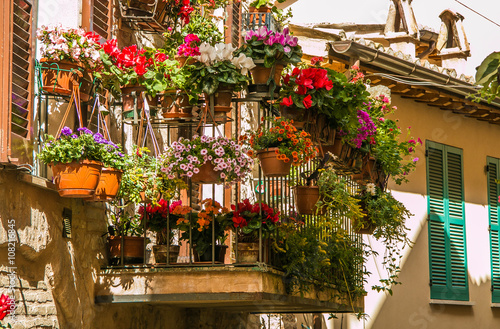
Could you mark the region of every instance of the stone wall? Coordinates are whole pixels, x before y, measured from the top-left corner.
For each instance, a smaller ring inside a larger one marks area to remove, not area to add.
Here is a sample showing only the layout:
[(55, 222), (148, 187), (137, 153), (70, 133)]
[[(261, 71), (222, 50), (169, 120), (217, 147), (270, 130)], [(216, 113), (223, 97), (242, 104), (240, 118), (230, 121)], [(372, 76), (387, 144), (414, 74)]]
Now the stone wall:
[[(106, 232), (105, 209), (103, 204), (85, 202), (81, 200), (60, 198), (57, 192), (20, 181), (18, 171), (0, 170), (0, 280), (1, 284), (0, 293), (6, 293), (9, 287), (13, 286), (16, 305), (16, 320), (10, 322), (16, 328), (93, 328), (90, 324), (95, 315), (94, 302), (94, 284), (99, 266), (106, 264), (105, 239), (102, 235)], [(72, 239), (62, 237), (62, 215), (64, 207), (72, 211)], [(8, 257), (8, 231), (15, 228), (15, 255), (13, 259)]]

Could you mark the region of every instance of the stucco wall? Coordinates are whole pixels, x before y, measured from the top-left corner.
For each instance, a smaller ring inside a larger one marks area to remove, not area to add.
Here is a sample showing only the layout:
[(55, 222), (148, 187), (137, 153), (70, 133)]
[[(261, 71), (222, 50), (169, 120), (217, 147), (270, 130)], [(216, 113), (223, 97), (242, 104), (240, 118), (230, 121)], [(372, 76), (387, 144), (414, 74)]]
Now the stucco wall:
[[(490, 262), (487, 196), (486, 157), (490, 156), (500, 158), (500, 150), (496, 141), (500, 140), (500, 127), (471, 118), (445, 111), (393, 95), (393, 104), (398, 106), (397, 116), (402, 128), (411, 127), (413, 136), (463, 149), (463, 156), (466, 235), (470, 301), (475, 304), (471, 306), (441, 305), (430, 305), (427, 215), (425, 146), (420, 147), (416, 155), (420, 158), (416, 171), (409, 175), (410, 182), (401, 186), (390, 184), (390, 188), (398, 199), (404, 202), (415, 216), (407, 223), (411, 230), (410, 236), (415, 243), (414, 247), (406, 252), (404, 265), (400, 277), (403, 284), (394, 288), (394, 296), (388, 297), (376, 292), (370, 292), (365, 300), (365, 311), (372, 317), (364, 324), (352, 318), (350, 328), (394, 329), (399, 328), (492, 328), (500, 326), (500, 309), (491, 307), (490, 278)], [(382, 269), (372, 259), (368, 264), (370, 272), (374, 273), (372, 280), (377, 279), (377, 272)], [(366, 238), (366, 242), (376, 245), (373, 239)]]

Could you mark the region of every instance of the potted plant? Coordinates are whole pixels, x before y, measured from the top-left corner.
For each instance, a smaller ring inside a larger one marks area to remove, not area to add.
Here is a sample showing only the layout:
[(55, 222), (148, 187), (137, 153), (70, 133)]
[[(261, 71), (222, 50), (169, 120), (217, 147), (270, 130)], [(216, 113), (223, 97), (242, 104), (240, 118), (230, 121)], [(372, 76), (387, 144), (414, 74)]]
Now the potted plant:
[[(92, 72), (100, 63), (99, 50), (102, 48), (99, 42), (100, 36), (92, 32), (86, 32), (82, 29), (78, 28), (67, 28), (60, 25), (41, 26), (37, 31), (37, 38), (41, 43), (40, 51), (41, 55), (40, 65), (42, 73), (42, 87), (44, 91), (60, 95), (71, 95), (73, 88), (73, 84), (79, 85), (85, 73), (86, 79), (93, 81)], [(89, 90), (83, 90), (83, 84), (80, 92), (88, 97)]]
[(199, 183), (217, 183), (222, 182), (226, 183), (239, 182), (252, 170), (253, 165), (253, 161), (250, 157), (246, 155), (246, 148), (239, 146), (235, 140), (220, 136), (218, 137), (209, 137), (204, 135), (202, 136), (195, 136), (191, 139), (180, 138), (178, 141), (172, 143), (162, 156), (162, 166), (161, 171), (165, 174), (168, 179), (172, 179), (185, 177), (190, 178), (192, 182)]
[[(309, 131), (313, 130), (320, 132), (328, 128), (348, 131), (352, 130), (357, 121), (356, 112), (366, 101), (368, 93), (362, 80), (348, 80), (345, 75), (321, 66), (322, 57), (315, 57), (311, 59), (312, 67), (304, 64), (293, 69), (291, 73), (284, 76), (277, 104), (281, 105), (281, 114), (297, 121), (309, 122), (304, 128)], [(327, 139), (323, 135), (317, 135), (318, 138)], [(330, 143), (335, 136), (332, 133)]]
[(403, 203), (395, 199), (392, 193), (384, 191), (373, 184), (370, 183), (362, 186), (357, 197), (360, 201), (364, 216), (351, 222), (355, 231), (366, 234), (370, 234), (384, 245), (386, 250), (383, 262), (384, 266), (388, 272), (388, 279), (381, 280), (382, 286), (376, 286), (375, 290), (390, 290), (392, 285), (398, 283), (396, 280), (400, 271), (400, 263), (402, 256), (402, 249), (412, 244), (407, 235), (406, 220), (413, 216)]
[(200, 55), (195, 58), (198, 60), (191, 65), (187, 65), (183, 67), (189, 75), (188, 85), (192, 85), (193, 92), (200, 94), (204, 92), (206, 104), (208, 108), (210, 99), (214, 97), (214, 111), (226, 112), (231, 111), (232, 93), (242, 90), (247, 86), (248, 82), (247, 71), (255, 66), (252, 59), (242, 54), (236, 57), (233, 55), (235, 49), (229, 44), (219, 43), (214, 46), (203, 42), (200, 46)]
[(103, 164), (102, 161), (107, 155), (107, 142), (100, 133), (94, 133), (86, 128), (79, 128), (76, 134), (68, 127), (63, 127), (60, 135), (57, 139), (52, 136), (47, 136), (47, 140), (38, 156), (39, 159), (50, 166), (53, 172), (55, 184), (60, 196), (64, 197), (81, 198), (88, 198), (93, 196), (99, 181)]
[(145, 202), (156, 204), (162, 195), (167, 200), (178, 196), (179, 191), (186, 186), (182, 180), (175, 177), (167, 179), (161, 171), (161, 158), (148, 155), (150, 151), (144, 147), (142, 148), (136, 147), (134, 152), (129, 155), (129, 160), (122, 176), (121, 184), (118, 193), (118, 197), (123, 199), (125, 204)]
[(177, 221), (191, 211), (190, 206), (183, 206), (181, 201), (177, 201), (170, 203), (164, 199), (160, 199), (156, 205), (152, 204), (140, 206), (138, 212), (141, 216), (141, 221), (146, 221), (146, 228), (156, 233), (156, 244), (153, 248), (156, 263), (167, 263), (167, 252), (169, 255), (168, 262), (173, 263), (177, 262), (177, 258), (179, 253), (180, 247), (173, 244), (176, 230), (177, 228)]
[[(275, 1), (273, 0), (253, 0), (249, 5), (249, 11), (252, 12), (272, 12), (270, 11), (277, 8), (274, 5)], [(284, 0), (277, 0), (278, 3), (282, 3), (286, 1)]]
[[(112, 204), (110, 216), (111, 224), (108, 228), (109, 237), (108, 235), (109, 257), (111, 265), (118, 265), (144, 263), (145, 239), (143, 236), (143, 225), (139, 219), (138, 214), (132, 214), (128, 212), (125, 206), (121, 206), (117, 201)], [(122, 255), (123, 253), (123, 264), (121, 261)]]
[(382, 172), (378, 175), (382, 178), (377, 181), (380, 188), (384, 189), (385, 185), (385, 177), (390, 176), (399, 185), (404, 182), (408, 182), (407, 175), (415, 169), (418, 158), (413, 156), (418, 145), (423, 145), (420, 138), (414, 139), (411, 135), (410, 127), (407, 128), (406, 138), (401, 138), (403, 133), (397, 120), (394, 120), (387, 117), (393, 114), (398, 109), (394, 106), (390, 106), (390, 101), (385, 95), (380, 95), (370, 100), (367, 104), (367, 111), (372, 118), (376, 126), (376, 133), (371, 137), (370, 148), (370, 155), (376, 160)]
[[(288, 175), (292, 164), (296, 166), (306, 163), (315, 157), (318, 151), (313, 145), (309, 133), (302, 131), (299, 133), (293, 124), (293, 120), (289, 121), (280, 117), (263, 119), (263, 122), (256, 131), (243, 136), (243, 139), (247, 140), (261, 162), (261, 167), (265, 177), (279, 177)], [(250, 155), (254, 155), (253, 151), (250, 151)]]
[(302, 55), (302, 50), (298, 43), (298, 38), (291, 36), (287, 27), (281, 32), (276, 32), (270, 31), (264, 26), (255, 31), (248, 31), (245, 37), (245, 43), (236, 51), (235, 55), (244, 54), (248, 57), (252, 58), (256, 66), (251, 72), (254, 84), (260, 85), (264, 84), (270, 86), (273, 92), (276, 85), (279, 85), (280, 81), (281, 73), (285, 65), (290, 64), (296, 64), (300, 62)]
[[(177, 226), (182, 232), (180, 240), (188, 241), (193, 248), (195, 261), (200, 261), (204, 262), (209, 261), (222, 262), (223, 264), (227, 247), (224, 243), (227, 237), (226, 228), (223, 224), (227, 220), (225, 219), (230, 210), (222, 206), (217, 201), (210, 199), (206, 199), (202, 201), (203, 209), (197, 213), (192, 212), (177, 220)], [(212, 246), (214, 246), (214, 258), (212, 258)]]
[(270, 245), (269, 243), (265, 244), (264, 242), (274, 235), (280, 222), (279, 212), (270, 207), (264, 203), (256, 203), (252, 204), (247, 198), (243, 201), (231, 206), (232, 210), (231, 216), (228, 216), (228, 221), (226, 225), (237, 232), (238, 257), (237, 261), (240, 263), (254, 263), (259, 261), (259, 246)]

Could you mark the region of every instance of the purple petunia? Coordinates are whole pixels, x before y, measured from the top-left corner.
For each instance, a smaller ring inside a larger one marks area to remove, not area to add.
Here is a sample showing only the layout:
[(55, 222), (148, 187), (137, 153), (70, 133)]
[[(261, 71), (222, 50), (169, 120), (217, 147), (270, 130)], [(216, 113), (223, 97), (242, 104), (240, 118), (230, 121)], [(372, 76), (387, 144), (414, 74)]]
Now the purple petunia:
[(68, 127), (66, 126), (61, 130), (61, 134), (64, 136), (69, 136), (73, 133), (71, 129)]

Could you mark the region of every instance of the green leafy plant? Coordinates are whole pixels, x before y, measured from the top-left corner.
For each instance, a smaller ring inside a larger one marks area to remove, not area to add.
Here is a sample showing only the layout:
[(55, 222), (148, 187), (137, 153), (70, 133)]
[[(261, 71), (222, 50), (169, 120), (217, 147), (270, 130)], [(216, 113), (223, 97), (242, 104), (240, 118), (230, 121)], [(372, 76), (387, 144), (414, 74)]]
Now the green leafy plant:
[(331, 299), (339, 299), (348, 305), (353, 305), (354, 301), (363, 297), (366, 292), (363, 287), (365, 277), (369, 274), (363, 265), (366, 257), (370, 255), (370, 251), (365, 251), (362, 243), (337, 226), (335, 222), (321, 221), (312, 226), (298, 227), (294, 224), (282, 225), (280, 229), (280, 238), (278, 245), (280, 252), (280, 259), (286, 275), (286, 286), (289, 291), (303, 294), (310, 291), (313, 287), (320, 291), (328, 287), (333, 288)]
[(230, 88), (235, 91), (240, 91), (248, 85), (249, 78), (246, 75), (249, 69), (255, 66), (252, 59), (242, 54), (237, 57), (233, 55), (234, 49), (232, 45), (220, 43), (212, 46), (207, 43), (200, 44), (200, 55), (197, 61), (191, 65), (186, 65), (181, 69), (186, 71), (190, 76), (188, 83), (196, 93), (214, 94), (221, 85), (226, 88)]
[(68, 127), (64, 127), (61, 131), (61, 135), (57, 139), (49, 135), (41, 151), (37, 157), (45, 163), (70, 163), (74, 161), (87, 160), (92, 160), (102, 162), (105, 166), (118, 169), (122, 169), (125, 167), (126, 159), (125, 155), (121, 153), (120, 146), (106, 140), (100, 133), (94, 133), (87, 128), (79, 128), (76, 134)]
[(122, 177), (120, 188), (117, 195), (118, 198), (122, 198), (126, 204), (133, 203), (140, 203), (143, 198), (150, 200), (155, 204), (162, 194), (164, 199), (170, 199), (178, 196), (180, 189), (185, 188), (186, 184), (180, 179), (174, 178), (168, 180), (161, 171), (161, 163), (159, 158), (148, 155), (150, 151), (144, 147), (142, 148), (136, 147), (135, 152), (130, 155)]
[(332, 212), (335, 216), (341, 215), (352, 219), (361, 218), (362, 214), (358, 204), (358, 200), (349, 192), (350, 188), (347, 180), (345, 177), (337, 175), (333, 169), (327, 165), (324, 169), (319, 169), (319, 176), (317, 180), (317, 184), (319, 191), (320, 198), (316, 205), (318, 209), (324, 210), (328, 212)]
[(264, 66), (269, 68), (277, 63), (281, 62), (285, 64), (298, 64), (301, 60), (302, 54), (302, 50), (298, 42), (298, 38), (291, 36), (288, 28), (286, 28), (281, 32), (277, 32), (269, 31), (265, 25), (256, 31), (248, 31), (246, 35), (244, 44), (236, 51), (235, 55), (244, 54), (254, 60), (263, 60)]
[(372, 156), (377, 160), (385, 174), (390, 175), (398, 185), (408, 181), (407, 175), (415, 169), (418, 158), (413, 156), (418, 145), (422, 145), (420, 138), (414, 139), (411, 135), (410, 128), (407, 128), (406, 138), (401, 139), (402, 132), (397, 120), (386, 118), (387, 115), (391, 115), (398, 109), (394, 106), (390, 106), (389, 99), (382, 94), (370, 100), (367, 104), (367, 110), (376, 125), (376, 133), (371, 137), (368, 149)]
[[(499, 83), (500, 52), (493, 52), (487, 56), (477, 68), (475, 77), (476, 85), (481, 85), (480, 96), (486, 98), (489, 103), (494, 99), (500, 94)], [(477, 100), (480, 100), (479, 96)]]
[(406, 246), (411, 247), (412, 243), (407, 236), (408, 229), (405, 224), (412, 215), (403, 203), (395, 199), (390, 192), (384, 192), (373, 184), (368, 184), (362, 188), (358, 197), (366, 215), (362, 220), (358, 222), (357, 227), (366, 226), (371, 224), (376, 226), (373, 236), (385, 246), (386, 250), (382, 264), (387, 271), (388, 277), (380, 280), (381, 286), (374, 286), (373, 289), (380, 291), (384, 290), (392, 294), (392, 286), (396, 284), (401, 284), (397, 280), (400, 269), (400, 264), (402, 256), (402, 251)]
[(110, 202), (110, 208), (109, 219), (111, 224), (108, 228), (108, 233), (112, 236), (142, 236), (144, 231), (143, 229), (143, 225), (139, 218), (139, 215), (134, 213), (132, 210), (128, 209), (126, 205), (125, 206), (121, 205), (119, 200), (117, 199), (114, 201)]

